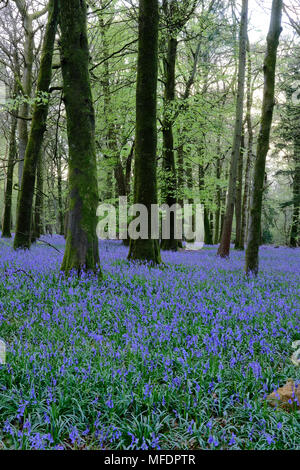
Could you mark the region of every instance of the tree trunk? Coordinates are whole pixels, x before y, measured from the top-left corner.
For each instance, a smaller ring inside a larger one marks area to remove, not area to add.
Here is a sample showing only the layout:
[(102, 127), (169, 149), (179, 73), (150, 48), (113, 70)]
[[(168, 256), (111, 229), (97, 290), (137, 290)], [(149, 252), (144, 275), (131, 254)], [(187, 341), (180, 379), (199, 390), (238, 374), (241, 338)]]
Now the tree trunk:
[(136, 129), (135, 152), (134, 185), (134, 202), (138, 204), (142, 204), (146, 206), (149, 214), (148, 219), (148, 239), (144, 239), (130, 240), (130, 246), (128, 258), (134, 260), (145, 260), (156, 264), (161, 262), (159, 246), (158, 240), (151, 239), (151, 219), (150, 214), (151, 208), (151, 204), (157, 204), (156, 154), (157, 148), (157, 125), (156, 121), (157, 105), (157, 85), (158, 63), (158, 23), (159, 19), (158, 0), (139, 0), (139, 32), (137, 78), (136, 101)]
[(40, 152), (39, 158), (37, 164), (36, 176), (37, 182), (36, 187), (35, 208), (34, 213), (33, 226), (34, 228), (31, 241), (32, 242), (40, 238), (40, 236), (44, 233), (43, 226), (43, 162), (42, 153)]
[(247, 153), (247, 157), (245, 173), (244, 192), (243, 196), (242, 209), (242, 216), (240, 240), (240, 249), (244, 250), (245, 246), (247, 227), (248, 211), (250, 196), (249, 192), (250, 186), (251, 168), (253, 156), (253, 130), (251, 112), (252, 112), (253, 94), (253, 89), (251, 88), (252, 72), (252, 65), (250, 45), (248, 40), (248, 67), (247, 90), (247, 108), (246, 119), (248, 135)]
[[(26, 98), (30, 98), (32, 91), (32, 72), (34, 56), (33, 57), (34, 39), (34, 34), (31, 16), (26, 14), (23, 18), (25, 40), (24, 45), (24, 70), (22, 80), (22, 91), (25, 95)], [(30, 107), (28, 103), (25, 101), (20, 103), (20, 115), (23, 119), (18, 120), (19, 153), (18, 177), (19, 183), (19, 189), (21, 188), (26, 149), (28, 141), (28, 120)]]
[(95, 145), (95, 120), (89, 74), (89, 51), (87, 33), (87, 11), (86, 0), (60, 0), (61, 52), (64, 100), (66, 109), (67, 121), (67, 129), (69, 148), (69, 208), (66, 247), (61, 270), (68, 274), (71, 270), (75, 270), (78, 274), (83, 271), (91, 271), (96, 272), (99, 264), (99, 247), (96, 232), (97, 218), (96, 214), (99, 200), (97, 178), (96, 154)]
[(290, 246), (294, 248), (300, 246), (299, 227), (300, 229), (300, 136), (298, 133), (294, 139), (294, 151), (295, 169), (293, 185), (293, 203), (294, 201), (292, 224), (290, 238)]
[(61, 155), (59, 151), (57, 162), (57, 183), (58, 203), (58, 207), (59, 211), (58, 216), (58, 223), (59, 233), (60, 235), (64, 235), (64, 211), (63, 207), (62, 186), (62, 166)]
[(237, 166), (240, 153), (242, 134), (243, 110), (245, 79), (246, 57), (247, 36), (248, 14), (248, 0), (243, 0), (240, 28), (239, 41), (239, 63), (238, 84), (238, 88), (236, 108), (236, 118), (234, 136), (233, 147), (231, 161), (229, 182), (228, 191), (227, 204), (223, 228), (221, 242), (218, 251), (218, 255), (223, 258), (229, 257), (231, 236), (235, 202), (236, 190)]
[[(216, 171), (216, 178), (218, 183), (216, 201), (217, 209), (215, 213), (215, 223), (214, 240), (214, 244), (217, 245), (219, 241), (220, 233), (220, 226), (221, 206), (221, 189), (219, 185), (219, 183), (221, 176), (221, 167), (222, 165), (221, 158), (217, 158)], [(220, 152), (220, 145), (218, 145), (218, 155)]]
[[(26, 149), (21, 189), (18, 202), (16, 233), (14, 241), (14, 248), (30, 248), (31, 240), (31, 231), (32, 209), (36, 172), (37, 163), (40, 156), (44, 133), (46, 128), (46, 121), (48, 113), (48, 100), (36, 102), (34, 108), (31, 129)], [(48, 21), (42, 48), (42, 54), (40, 67), (37, 86), (37, 98), (43, 93), (48, 93), (52, 75), (52, 60), (57, 23), (58, 13), (58, 0), (50, 0), (49, 7)]]
[[(175, 98), (175, 76), (177, 49), (178, 42), (176, 38), (170, 37), (168, 40), (168, 47), (167, 54), (164, 65), (165, 65), (165, 80), (164, 103), (164, 113), (162, 126), (163, 142), (163, 162), (162, 166), (163, 170), (163, 181), (162, 198), (164, 203), (170, 208), (177, 203), (177, 182), (174, 149), (173, 124), (173, 106)], [(170, 213), (170, 236), (168, 239), (162, 240), (161, 247), (164, 250), (169, 250), (178, 251), (180, 240), (176, 239), (176, 232), (175, 228), (176, 224), (176, 215), (173, 210)]]
[(267, 39), (267, 51), (264, 63), (264, 93), (262, 109), (261, 125), (258, 140), (257, 153), (255, 163), (252, 201), (249, 234), (249, 241), (246, 253), (246, 272), (257, 274), (259, 267), (259, 252), (261, 229), (261, 221), (262, 203), (265, 173), (266, 158), (269, 148), (270, 134), (272, 122), (274, 105), (275, 83), (275, 77), (278, 45), (281, 32), (281, 24), (283, 4), (282, 0), (273, 0), (270, 27)]
[(7, 168), (6, 186), (5, 195), (5, 203), (3, 220), (2, 233), (2, 238), (11, 238), (11, 231), (12, 209), (12, 200), (13, 178), (14, 168), (16, 160), (17, 154), (16, 134), (17, 124), (17, 119), (13, 115), (11, 118), (11, 123), (9, 143), (8, 159)]
[[(25, 1), (23, 0), (14, 0), (15, 3), (20, 13), (22, 19), (25, 39), (24, 42), (24, 68), (21, 87), (22, 87), (22, 92), (25, 98), (30, 98), (32, 90), (32, 72), (34, 60), (34, 37), (35, 33), (33, 25), (33, 21), (36, 20), (42, 16), (47, 12), (48, 6), (46, 6), (40, 10), (30, 14)], [(19, 188), (21, 188), (22, 179), (26, 148), (27, 148), (28, 138), (27, 118), (29, 117), (30, 105), (25, 101), (21, 103), (19, 111), (21, 117), (25, 118), (18, 120), (19, 152), (19, 165), (18, 170)]]
[(235, 250), (244, 250), (240, 243), (241, 241), (242, 219), (242, 196), (243, 176), (244, 158), (245, 146), (245, 142), (244, 133), (243, 131), (238, 166), (237, 184), (236, 195), (235, 207), (236, 225), (236, 231)]

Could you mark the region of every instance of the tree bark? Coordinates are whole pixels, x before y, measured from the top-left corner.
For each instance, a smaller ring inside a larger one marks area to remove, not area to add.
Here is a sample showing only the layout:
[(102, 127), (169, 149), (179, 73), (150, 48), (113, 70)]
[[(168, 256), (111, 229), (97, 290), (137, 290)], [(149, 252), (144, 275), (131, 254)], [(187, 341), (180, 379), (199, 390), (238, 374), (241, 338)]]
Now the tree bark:
[(48, 99), (42, 101), (42, 95), (48, 93), (52, 75), (52, 58), (53, 54), (58, 15), (58, 0), (49, 0), (49, 8), (48, 21), (43, 42), (41, 62), (40, 67), (37, 86), (37, 99), (41, 96), (41, 102), (35, 102), (30, 133), (26, 149), (21, 189), (18, 202), (16, 230), (14, 245), (15, 249), (22, 248), (26, 249), (30, 248), (31, 238), (32, 209), (37, 163), (40, 156), (44, 133), (46, 129), (46, 121), (48, 113)]
[[(134, 202), (138, 204), (144, 204), (148, 210), (149, 233), (151, 229), (151, 219), (150, 214), (151, 208), (151, 204), (157, 204), (157, 188), (156, 165), (157, 137), (157, 124), (156, 120), (157, 112), (157, 86), (158, 64), (158, 25), (159, 19), (158, 0), (139, 0), (139, 32), (136, 101), (136, 129), (135, 152), (134, 183)], [(150, 232), (147, 239), (130, 240), (130, 246), (128, 258), (132, 260), (145, 260), (157, 264), (161, 262), (159, 244), (158, 240), (151, 239)]]
[[(217, 189), (216, 202), (217, 208), (215, 214), (215, 223), (214, 240), (214, 244), (217, 245), (219, 241), (220, 233), (220, 227), (221, 205), (221, 189), (219, 183), (221, 176), (222, 163), (221, 158), (217, 158), (216, 169), (216, 177), (218, 186)], [(220, 154), (220, 142), (219, 140), (218, 147), (218, 154)]]
[(42, 152), (40, 152), (39, 158), (37, 163), (36, 176), (37, 181), (36, 186), (35, 206), (33, 224), (33, 228), (34, 226), (31, 242), (32, 242), (40, 238), (40, 236), (44, 233), (43, 226), (43, 163)]
[(58, 216), (58, 223), (59, 233), (60, 235), (64, 235), (64, 211), (63, 206), (62, 185), (62, 159), (60, 151), (58, 154), (57, 165), (57, 183), (58, 203), (58, 207), (59, 211)]
[(11, 238), (11, 232), (12, 210), (12, 200), (13, 178), (14, 168), (17, 156), (16, 129), (17, 131), (17, 119), (13, 115), (11, 118), (10, 136), (9, 139), (9, 148), (8, 155), (7, 172), (6, 183), (4, 212), (2, 230), (2, 238)]
[(239, 245), (241, 250), (244, 250), (246, 238), (247, 230), (248, 208), (249, 208), (250, 190), (249, 192), (250, 187), (251, 169), (253, 157), (253, 130), (251, 112), (252, 114), (253, 94), (253, 90), (251, 86), (252, 74), (252, 64), (250, 46), (248, 39), (248, 66), (247, 89), (247, 106), (246, 119), (248, 136), (247, 151), (247, 156), (245, 172), (245, 177), (243, 198), (242, 207), (242, 217), (240, 239)]
[(242, 219), (242, 196), (243, 178), (244, 158), (245, 146), (245, 142), (244, 131), (242, 134), (240, 153), (238, 164), (237, 184), (236, 195), (235, 207), (236, 227), (236, 231), (235, 250), (243, 250), (243, 247), (241, 245), (241, 241)]
[[(171, 207), (177, 203), (177, 182), (174, 149), (173, 124), (173, 106), (175, 98), (175, 77), (177, 50), (178, 43), (176, 38), (170, 37), (168, 40), (168, 45), (167, 54), (164, 65), (165, 65), (165, 78), (164, 105), (162, 129), (163, 139), (163, 162), (162, 166), (163, 170), (163, 179), (162, 198), (164, 203)], [(175, 238), (175, 225), (176, 223), (174, 210), (170, 212), (170, 236), (168, 239), (162, 240), (161, 247), (164, 250), (169, 250), (178, 251), (180, 240)]]
[(89, 51), (87, 33), (87, 8), (85, 0), (60, 0), (61, 52), (61, 58), (63, 81), (63, 89), (67, 120), (67, 130), (69, 149), (69, 201), (68, 222), (66, 246), (61, 270), (68, 274), (73, 270), (79, 274), (83, 271), (97, 271), (99, 264), (99, 246), (96, 232), (97, 218), (96, 214), (99, 200), (97, 178), (96, 154), (95, 145), (95, 120), (89, 74)]
[(248, 16), (248, 0), (243, 0), (239, 38), (239, 61), (238, 84), (238, 88), (236, 108), (236, 118), (232, 153), (230, 171), (227, 202), (221, 241), (218, 251), (218, 255), (223, 258), (229, 257), (230, 251), (230, 245), (233, 219), (235, 202), (236, 190), (237, 168), (240, 151), (242, 134), (243, 112), (244, 91), (245, 83), (246, 55)]
[(281, 25), (283, 4), (282, 0), (273, 0), (272, 7), (270, 27), (267, 39), (267, 50), (264, 62), (264, 91), (260, 131), (258, 139), (257, 153), (255, 162), (253, 190), (249, 231), (249, 241), (246, 253), (246, 265), (245, 269), (247, 274), (252, 273), (256, 275), (259, 269), (259, 251), (261, 232), (261, 222), (262, 202), (264, 186), (266, 158), (269, 149), (270, 135), (274, 106), (275, 82), (275, 77), (277, 57), (277, 53), (281, 31)]
[[(24, 33), (24, 68), (22, 80), (22, 92), (25, 98), (30, 98), (32, 91), (32, 83), (33, 79), (32, 74), (34, 58), (34, 37), (35, 33), (34, 31), (33, 22), (42, 16), (47, 12), (48, 6), (32, 14), (28, 13), (28, 8), (25, 0), (14, 0), (22, 18)], [(28, 103), (25, 99), (21, 104), (19, 110), (20, 116), (25, 119), (18, 119), (19, 154), (18, 176), (19, 182), (19, 188), (21, 188), (23, 171), (25, 156), (28, 140), (28, 120), (30, 107)]]
[(300, 229), (300, 136), (298, 133), (294, 138), (294, 151), (295, 169), (293, 185), (293, 211), (291, 231), (290, 238), (290, 246), (294, 248), (300, 246), (299, 227)]

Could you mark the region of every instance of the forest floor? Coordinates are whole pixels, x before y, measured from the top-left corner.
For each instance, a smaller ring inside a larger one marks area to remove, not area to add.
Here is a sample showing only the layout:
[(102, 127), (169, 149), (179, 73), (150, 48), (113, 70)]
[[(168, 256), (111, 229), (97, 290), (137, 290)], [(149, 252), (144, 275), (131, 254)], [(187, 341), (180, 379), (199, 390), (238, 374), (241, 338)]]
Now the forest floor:
[[(243, 273), (244, 253), (233, 251), (229, 261), (216, 258), (216, 247), (205, 248), (198, 252), (163, 253), (164, 266), (152, 268), (146, 265), (130, 264), (126, 261), (127, 249), (118, 242), (100, 242), (100, 251), (103, 280), (85, 275), (66, 280), (58, 273), (63, 254), (40, 242), (28, 252), (13, 252), (10, 241), (1, 239), (0, 244), (0, 336), (7, 344), (7, 363), (0, 366), (0, 448), (21, 449), (75, 448), (102, 449), (300, 449), (300, 412), (271, 408), (267, 402), (267, 395), (286, 383), (288, 377), (300, 382), (300, 371), (290, 361), (292, 342), (300, 338), (300, 249), (264, 247), (260, 251), (261, 271), (257, 278), (247, 279)], [(65, 242), (61, 236), (43, 238), (63, 252)]]

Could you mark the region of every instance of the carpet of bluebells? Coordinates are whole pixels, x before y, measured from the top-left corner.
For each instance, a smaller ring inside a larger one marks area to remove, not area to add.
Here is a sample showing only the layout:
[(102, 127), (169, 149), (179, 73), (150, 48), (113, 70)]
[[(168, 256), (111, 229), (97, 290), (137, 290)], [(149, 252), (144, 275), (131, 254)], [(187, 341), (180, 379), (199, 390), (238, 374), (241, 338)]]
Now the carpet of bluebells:
[(156, 267), (129, 263), (126, 259), (128, 249), (119, 242), (100, 242), (100, 250), (103, 279), (89, 275), (65, 279), (59, 272), (65, 242), (61, 236), (43, 238), (59, 250), (40, 242), (28, 252), (13, 252), (10, 240), (0, 239), (0, 336), (7, 342), (7, 364), (0, 366), (0, 449), (300, 449), (300, 412), (295, 409), (289, 412), (270, 407), (265, 397), (291, 378), (300, 381), (300, 371), (290, 361), (292, 341), (300, 339), (300, 250), (285, 248), (263, 247), (260, 252), (261, 270), (259, 277), (247, 279), (243, 273), (244, 253), (232, 251), (230, 261), (216, 258), (216, 247), (205, 248), (198, 252), (163, 253), (164, 266)]

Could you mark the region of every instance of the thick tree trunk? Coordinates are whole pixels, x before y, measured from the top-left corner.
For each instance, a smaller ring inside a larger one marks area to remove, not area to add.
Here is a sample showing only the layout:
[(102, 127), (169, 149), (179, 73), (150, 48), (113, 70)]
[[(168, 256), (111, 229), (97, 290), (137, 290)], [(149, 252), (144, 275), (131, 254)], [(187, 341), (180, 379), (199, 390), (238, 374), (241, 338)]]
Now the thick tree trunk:
[[(170, 37), (168, 43), (167, 55), (164, 63), (165, 69), (164, 111), (162, 127), (163, 139), (163, 162), (162, 166), (163, 170), (163, 182), (162, 197), (163, 201), (170, 208), (177, 203), (177, 182), (174, 149), (173, 124), (173, 105), (175, 98), (175, 75), (177, 51), (177, 47), (178, 43), (176, 38)], [(173, 210), (170, 214), (170, 236), (168, 239), (162, 240), (161, 247), (164, 250), (169, 250), (178, 251), (180, 240), (176, 239), (176, 216)]]
[(97, 218), (96, 214), (99, 200), (97, 180), (96, 152), (95, 147), (95, 120), (89, 76), (89, 51), (87, 33), (87, 11), (86, 0), (60, 0), (61, 54), (64, 99), (67, 118), (67, 129), (69, 148), (69, 208), (66, 247), (61, 270), (68, 274), (72, 269), (79, 273), (83, 271), (97, 271), (99, 264), (99, 247), (96, 232)]
[(16, 160), (17, 154), (16, 134), (17, 126), (17, 120), (13, 115), (11, 118), (11, 123), (8, 154), (7, 173), (6, 181), (5, 200), (4, 212), (2, 230), (2, 238), (11, 238), (11, 232), (12, 210), (12, 200), (13, 178), (14, 168)]
[(223, 258), (229, 257), (231, 236), (235, 202), (236, 192), (236, 187), (237, 169), (240, 152), (242, 133), (243, 111), (244, 92), (245, 82), (246, 56), (247, 36), (248, 14), (248, 0), (243, 0), (240, 28), (239, 49), (239, 63), (238, 84), (238, 88), (236, 108), (236, 118), (234, 136), (233, 147), (231, 161), (229, 182), (228, 191), (227, 204), (223, 228), (221, 242), (218, 251), (218, 255)]
[(159, 19), (158, 0), (139, 0), (139, 33), (137, 79), (136, 100), (136, 129), (135, 152), (134, 185), (134, 203), (141, 204), (147, 206), (149, 217), (148, 216), (149, 225), (148, 239), (130, 240), (130, 246), (128, 258), (134, 260), (145, 260), (156, 264), (161, 262), (161, 260), (158, 240), (151, 239), (151, 218), (150, 214), (151, 208), (151, 204), (157, 204), (156, 154), (157, 148), (157, 124), (156, 120), (157, 110), (157, 85), (158, 63), (158, 23)]
[(281, 32), (281, 24), (283, 4), (282, 0), (273, 0), (270, 27), (267, 39), (267, 51), (264, 63), (264, 93), (262, 109), (261, 125), (258, 140), (257, 153), (255, 163), (252, 201), (249, 234), (249, 240), (246, 252), (246, 265), (245, 269), (247, 273), (252, 273), (257, 274), (259, 267), (259, 251), (261, 231), (261, 222), (262, 202), (264, 185), (266, 158), (269, 148), (270, 134), (272, 122), (274, 105), (275, 83), (275, 77), (278, 45)]
[[(21, 189), (18, 202), (16, 233), (14, 241), (14, 248), (29, 248), (31, 243), (31, 231), (32, 209), (36, 172), (37, 163), (40, 156), (44, 133), (46, 128), (46, 121), (48, 113), (48, 100), (45, 104), (43, 101), (35, 103), (34, 108), (31, 129), (26, 149)], [(37, 97), (42, 93), (48, 93), (52, 74), (52, 60), (57, 23), (58, 13), (58, 0), (49, 0), (49, 12), (47, 25), (43, 44), (41, 61), (37, 87)]]

